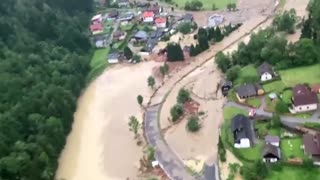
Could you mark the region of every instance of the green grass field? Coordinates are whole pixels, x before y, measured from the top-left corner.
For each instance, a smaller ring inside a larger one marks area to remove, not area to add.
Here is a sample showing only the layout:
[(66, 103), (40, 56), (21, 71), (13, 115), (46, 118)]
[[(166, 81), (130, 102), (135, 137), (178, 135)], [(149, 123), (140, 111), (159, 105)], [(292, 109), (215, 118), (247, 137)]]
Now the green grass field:
[(307, 83), (309, 84), (320, 83), (320, 64), (315, 65), (309, 66), (294, 68), (286, 70), (283, 70), (279, 72), (282, 80), (286, 86), (290, 86), (292, 87), (300, 83)]
[(257, 71), (255, 67), (253, 66), (255, 65), (249, 65), (247, 66), (246, 66), (241, 69), (238, 77), (235, 81), (236, 86), (237, 86), (247, 83), (254, 83), (259, 81), (259, 76)]
[(320, 179), (320, 169), (318, 168), (311, 168), (313, 169), (306, 168), (299, 166), (291, 166), (287, 165), (289, 166), (282, 166), (282, 169), (277, 171), (272, 171), (270, 175), (265, 179), (268, 180), (316, 180)]
[(107, 58), (107, 56), (110, 50), (109, 48), (105, 48), (103, 49), (99, 49), (95, 50), (94, 54), (90, 62), (90, 69), (91, 69), (89, 73), (87, 78), (87, 82), (89, 82), (96, 78), (97, 76), (101, 74), (108, 65)]
[[(203, 3), (203, 7), (202, 8), (206, 10), (212, 10), (212, 5), (215, 4), (215, 7), (219, 9), (225, 9), (227, 5), (227, 4), (232, 3), (236, 3), (236, 0), (199, 0)], [(189, 1), (189, 2), (192, 0), (174, 0), (173, 3), (177, 4), (179, 8), (184, 8), (186, 2)]]
[(280, 80), (278, 81), (276, 81), (268, 83), (263, 85), (263, 87), (266, 93), (278, 93), (282, 92), (285, 87), (285, 84)]
[(285, 158), (294, 158), (292, 157), (305, 158), (303, 150), (300, 148), (302, 144), (302, 139), (300, 138), (294, 138), (292, 139), (282, 139), (281, 142), (281, 146), (282, 154), (284, 154)]
[(261, 100), (258, 98), (250, 98), (247, 100), (247, 104), (250, 106), (254, 107), (255, 108), (259, 108), (261, 105)]
[(248, 148), (244, 148), (236, 149), (241, 155), (243, 157), (244, 157), (249, 160), (255, 161), (261, 159), (262, 148), (263, 148), (264, 141), (258, 141), (260, 142), (252, 147)]

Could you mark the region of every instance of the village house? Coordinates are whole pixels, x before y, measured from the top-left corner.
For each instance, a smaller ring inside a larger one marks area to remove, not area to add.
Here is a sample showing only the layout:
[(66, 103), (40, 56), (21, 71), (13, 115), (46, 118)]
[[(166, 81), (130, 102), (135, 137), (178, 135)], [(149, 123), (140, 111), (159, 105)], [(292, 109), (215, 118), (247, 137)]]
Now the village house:
[(160, 17), (155, 19), (155, 23), (157, 28), (165, 28), (166, 27), (167, 19), (164, 17)]
[(132, 36), (131, 41), (140, 42), (144, 42), (148, 40), (148, 33), (144, 31), (141, 30), (137, 32)]
[(98, 36), (93, 36), (91, 39), (92, 44), (97, 48), (102, 48), (107, 47), (107, 37), (104, 35), (96, 35)]
[(305, 154), (317, 161), (320, 161), (320, 134), (313, 135), (311, 134), (304, 134), (303, 137), (304, 150)]
[(110, 53), (107, 58), (108, 63), (111, 64), (119, 63), (120, 54), (116, 52), (112, 53)]
[(146, 11), (142, 14), (143, 22), (149, 23), (154, 21), (155, 14), (151, 11)]
[(103, 27), (101, 23), (94, 23), (96, 24), (91, 24), (90, 27), (90, 31), (93, 33), (91, 34), (96, 34), (102, 32), (103, 31)]
[(156, 15), (158, 15), (162, 12), (162, 8), (157, 5), (154, 5), (149, 7), (145, 10), (148, 12), (152, 12)]
[(143, 47), (142, 52), (144, 52), (146, 54), (151, 54), (149, 53), (153, 52), (154, 47), (156, 46), (158, 42), (164, 34), (164, 31), (162, 29), (158, 29), (152, 32), (151, 33), (145, 46)]
[(231, 124), (231, 129), (233, 134), (234, 142), (234, 147), (237, 148), (249, 148), (251, 145), (252, 137), (253, 133), (252, 132), (249, 118), (243, 115), (239, 114), (234, 117), (233, 118)]
[(109, 11), (108, 18), (109, 19), (113, 19), (111, 20), (117, 19), (118, 15), (119, 17), (119, 12), (117, 10), (113, 9), (113, 11), (112, 9), (110, 13)]
[(266, 81), (271, 80), (275, 77), (275, 74), (271, 65), (265, 62), (258, 67), (258, 72), (260, 76), (260, 80), (262, 81)]
[(242, 103), (246, 101), (246, 99), (251, 98), (249, 97), (259, 96), (264, 94), (264, 92), (263, 87), (258, 84), (245, 84), (247, 85), (240, 86), (236, 91), (236, 95), (240, 103), (241, 101)]
[(130, 3), (129, 5), (129, 0), (118, 0), (117, 3), (119, 7), (119, 8), (128, 7), (129, 7)]
[(92, 16), (91, 23), (92, 24), (98, 24), (102, 23), (102, 14), (99, 14), (95, 15), (93, 18)]
[(267, 144), (271, 144), (271, 145), (279, 147), (280, 143), (280, 138), (277, 136), (276, 136), (269, 135), (265, 136), (265, 143)]
[(126, 36), (126, 32), (124, 32), (122, 31), (118, 30), (114, 32), (113, 35), (113, 41), (119, 41), (124, 40)]
[(265, 145), (263, 149), (262, 155), (263, 159), (264, 162), (273, 163), (279, 161), (279, 160), (281, 157), (281, 153), (280, 148), (271, 144), (265, 144)]
[(193, 15), (189, 13), (186, 13), (183, 17), (183, 22), (188, 23), (192, 23), (193, 21)]
[(128, 22), (132, 20), (134, 18), (134, 14), (131, 12), (126, 12), (128, 13), (123, 13), (119, 15), (118, 20), (121, 22), (127, 21)]
[(232, 82), (225, 79), (222, 79), (220, 83), (221, 89), (221, 91), (224, 97), (228, 95), (228, 91), (232, 88)]
[(293, 89), (293, 96), (291, 100), (292, 100), (292, 108), (294, 109), (290, 109), (292, 113), (311, 111), (316, 110), (318, 106), (318, 99), (316, 93), (312, 92), (309, 88), (308, 86), (300, 84), (301, 85), (296, 85)]

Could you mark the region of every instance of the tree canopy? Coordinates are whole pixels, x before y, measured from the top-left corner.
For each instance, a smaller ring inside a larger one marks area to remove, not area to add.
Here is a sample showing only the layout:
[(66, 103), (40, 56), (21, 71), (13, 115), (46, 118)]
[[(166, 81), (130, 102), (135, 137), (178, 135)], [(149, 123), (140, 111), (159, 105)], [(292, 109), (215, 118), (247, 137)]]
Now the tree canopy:
[(92, 0), (54, 0), (21, 0), (17, 1), (3, 0), (0, 5), (0, 93), (0, 180), (52, 180), (57, 167), (57, 160), (65, 142), (65, 137), (69, 133), (76, 105), (76, 100), (85, 84), (85, 78), (88, 71), (88, 56), (91, 46), (85, 34), (92, 8)]

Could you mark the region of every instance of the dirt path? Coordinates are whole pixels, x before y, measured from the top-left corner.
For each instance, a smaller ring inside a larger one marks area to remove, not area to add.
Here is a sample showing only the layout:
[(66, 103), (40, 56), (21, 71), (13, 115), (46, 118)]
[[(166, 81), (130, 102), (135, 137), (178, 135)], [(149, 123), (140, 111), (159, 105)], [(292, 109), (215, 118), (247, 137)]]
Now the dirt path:
[(146, 81), (147, 77), (151, 74), (151, 69), (158, 64), (152, 62), (143, 63), (128, 67), (115, 67), (105, 72), (87, 88), (85, 92), (79, 100), (76, 112), (74, 116), (74, 122), (72, 130), (67, 139), (67, 143), (59, 161), (59, 167), (56, 174), (57, 178), (69, 180), (123, 180), (129, 177), (131, 179), (139, 179), (137, 170), (140, 158), (142, 157), (142, 148), (137, 146), (133, 139), (133, 135), (128, 128), (128, 120), (129, 116), (134, 115), (140, 120), (142, 120), (141, 110), (137, 103), (136, 98), (138, 94), (143, 95), (147, 100), (150, 93)]

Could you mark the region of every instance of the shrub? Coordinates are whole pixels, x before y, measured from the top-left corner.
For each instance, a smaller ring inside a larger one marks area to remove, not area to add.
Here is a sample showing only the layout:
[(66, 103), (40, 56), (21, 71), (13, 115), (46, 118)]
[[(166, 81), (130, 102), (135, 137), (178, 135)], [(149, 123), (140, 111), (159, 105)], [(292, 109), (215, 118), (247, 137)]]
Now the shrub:
[(233, 66), (227, 71), (226, 75), (228, 80), (233, 81), (238, 77), (241, 67), (239, 66)]
[(221, 162), (225, 162), (226, 160), (226, 151), (223, 143), (221, 139), (221, 136), (219, 136), (218, 147), (218, 151), (219, 157)]
[(178, 31), (184, 34), (192, 33), (191, 32), (192, 28), (192, 24), (188, 22), (184, 22), (186, 23), (182, 23), (178, 26), (177, 30), (178, 28)]
[(276, 112), (279, 113), (287, 113), (288, 111), (288, 105), (284, 102), (281, 100), (279, 100), (276, 105), (275, 108)]
[(181, 104), (183, 104), (189, 100), (191, 99), (190, 96), (190, 94), (188, 90), (182, 88), (181, 90), (180, 88), (177, 98), (177, 102)]
[(182, 106), (178, 104), (176, 104), (176, 105), (172, 107), (170, 111), (171, 117), (173, 122), (175, 122), (182, 116), (184, 111)]
[(191, 116), (188, 120), (187, 126), (187, 130), (190, 132), (197, 132), (201, 127), (200, 123), (199, 122), (199, 118), (196, 116)]

